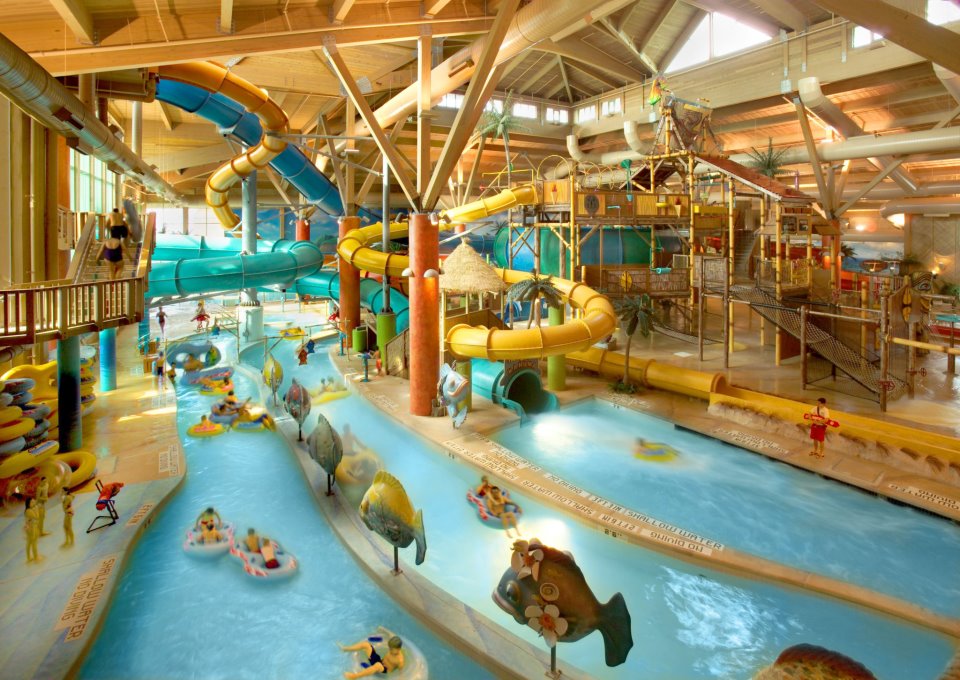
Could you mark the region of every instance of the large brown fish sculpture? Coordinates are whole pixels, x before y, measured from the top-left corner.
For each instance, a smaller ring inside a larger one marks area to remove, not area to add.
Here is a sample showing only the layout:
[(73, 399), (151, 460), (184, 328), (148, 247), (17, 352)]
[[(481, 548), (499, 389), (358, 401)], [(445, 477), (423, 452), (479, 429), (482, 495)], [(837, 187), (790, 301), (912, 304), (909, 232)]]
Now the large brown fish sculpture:
[(633, 645), (630, 615), (622, 595), (618, 592), (604, 605), (598, 601), (571, 554), (543, 545), (538, 539), (515, 542), (511, 565), (504, 573), (492, 596), (495, 603), (522, 625), (528, 625), (539, 632), (552, 648), (556, 642), (575, 642), (599, 629), (604, 641), (606, 665), (614, 667), (623, 663)]

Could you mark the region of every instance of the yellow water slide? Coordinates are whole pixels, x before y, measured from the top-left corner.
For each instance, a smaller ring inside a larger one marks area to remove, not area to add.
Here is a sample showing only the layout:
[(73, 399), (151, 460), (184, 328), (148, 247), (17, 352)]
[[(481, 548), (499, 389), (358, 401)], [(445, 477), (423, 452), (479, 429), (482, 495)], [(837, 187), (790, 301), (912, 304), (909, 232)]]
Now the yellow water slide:
[[(445, 339), (454, 355), (463, 358), (481, 358), (495, 361), (513, 359), (540, 358), (559, 355), (586, 348), (608, 336), (616, 327), (616, 316), (609, 299), (584, 285), (564, 279), (553, 279), (552, 283), (567, 297), (571, 305), (582, 310), (583, 316), (562, 325), (518, 330), (491, 329), (460, 324), (449, 330)], [(357, 268), (376, 273), (397, 277), (409, 266), (409, 258), (404, 255), (381, 252), (366, 245), (382, 239), (382, 226), (378, 223), (346, 233), (338, 245), (338, 254)], [(478, 220), (519, 205), (537, 203), (537, 194), (534, 185), (523, 185), (442, 213), (441, 218), (451, 222), (466, 222)], [(498, 274), (508, 284), (531, 278), (531, 274), (512, 270), (497, 269)], [(401, 238), (408, 234), (408, 224), (391, 224), (390, 237)]]
[(208, 179), (205, 189), (206, 201), (225, 230), (234, 230), (241, 221), (229, 207), (229, 190), (240, 180), (257, 170), (263, 169), (286, 148), (287, 143), (272, 133), (282, 134), (288, 132), (288, 119), (283, 110), (261, 89), (249, 82), (231, 73), (225, 66), (212, 62), (191, 62), (160, 67), (160, 76), (165, 79), (186, 83), (213, 93), (219, 93), (243, 105), (247, 111), (256, 115), (261, 121), (264, 133), (258, 144), (232, 159), (217, 169)]

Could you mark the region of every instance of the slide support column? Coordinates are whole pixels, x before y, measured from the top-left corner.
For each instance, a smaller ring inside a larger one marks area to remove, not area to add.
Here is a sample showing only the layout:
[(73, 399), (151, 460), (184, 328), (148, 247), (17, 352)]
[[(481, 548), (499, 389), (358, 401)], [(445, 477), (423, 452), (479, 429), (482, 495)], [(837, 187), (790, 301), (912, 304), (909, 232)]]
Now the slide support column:
[[(360, 324), (361, 317), (360, 300), (360, 271), (343, 258), (339, 258), (340, 323), (342, 331), (347, 334), (348, 342), (354, 328)], [(343, 238), (349, 231), (360, 227), (360, 218), (355, 216), (343, 216), (339, 222), (339, 238)]]
[(468, 358), (464, 359), (458, 359), (456, 362), (456, 371), (470, 382), (466, 397), (463, 403), (465, 408), (470, 412), (472, 409), (472, 396), (473, 392), (472, 373), (472, 359)]
[[(256, 170), (242, 180), (242, 208), (241, 212), (242, 226), (242, 241), (243, 249), (249, 255), (255, 255), (257, 251), (257, 173)], [(239, 309), (239, 320), (244, 329), (241, 336), (248, 342), (256, 342), (264, 337), (263, 322), (263, 309), (260, 305), (255, 288), (246, 288), (243, 292), (241, 305)]]
[[(410, 357), (410, 412), (414, 415), (428, 416), (432, 414), (432, 403), (437, 391), (437, 384), (439, 380), (440, 344), (439, 327), (439, 229), (431, 220), (429, 214), (412, 214), (410, 218), (409, 232), (410, 246), (410, 267), (413, 273), (409, 281)], [(427, 277), (428, 271), (433, 276)]]
[(82, 445), (82, 428), (80, 392), (80, 336), (72, 336), (58, 342), (57, 353), (59, 436), (60, 452), (67, 452), (79, 449)]
[(110, 328), (99, 331), (100, 390), (105, 392), (112, 391), (117, 389), (116, 344), (116, 328)]
[[(547, 357), (547, 381), (548, 389), (554, 391), (566, 390), (566, 372), (565, 355)], [(548, 307), (548, 318), (550, 326), (562, 325), (564, 321), (564, 308), (562, 307)]]
[(295, 237), (297, 241), (310, 241), (310, 222), (306, 219), (296, 220), (296, 235)]

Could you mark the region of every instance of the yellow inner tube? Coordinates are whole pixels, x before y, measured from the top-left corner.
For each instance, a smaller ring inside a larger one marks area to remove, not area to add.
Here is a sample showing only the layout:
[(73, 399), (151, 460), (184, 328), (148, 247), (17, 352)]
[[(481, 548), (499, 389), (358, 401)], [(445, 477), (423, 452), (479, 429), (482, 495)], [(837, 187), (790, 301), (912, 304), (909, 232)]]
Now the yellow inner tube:
[(222, 424), (209, 421), (205, 424), (196, 424), (187, 428), (187, 434), (194, 437), (209, 437), (218, 435), (224, 433), (226, 430)]
[(365, 483), (369, 485), (378, 470), (382, 469), (384, 466), (378, 455), (372, 449), (366, 448), (352, 455), (343, 457), (337, 467), (335, 476), (338, 483), (342, 485), (349, 485)]
[(22, 418), (22, 409), (17, 406), (8, 406), (6, 407), (0, 407), (0, 427), (12, 424)]
[(45, 462), (53, 456), (59, 450), (59, 444), (55, 441), (48, 441), (33, 448), (39, 450), (39, 453), (30, 453), (30, 449), (6, 457), (0, 465), (0, 479), (13, 476), (30, 468), (35, 467)]
[(19, 418), (19, 419), (0, 427), (0, 442), (4, 442), (12, 440), (24, 435), (32, 430), (36, 427), (35, 421), (31, 418)]
[(302, 337), (306, 335), (305, 331), (299, 327), (290, 328), (279, 330), (279, 336), (285, 338), (295, 338)]
[(634, 453), (634, 457), (643, 460), (658, 462), (672, 460), (678, 456), (678, 452), (673, 448), (664, 444), (653, 442), (647, 442), (638, 446)]
[(328, 402), (345, 397), (349, 395), (349, 390), (345, 389), (336, 391), (319, 393), (319, 395), (311, 398), (312, 403), (319, 404)]
[(53, 460), (62, 461), (68, 464), (72, 470), (72, 475), (65, 485), (69, 488), (73, 488), (85, 482), (94, 475), (96, 468), (96, 456), (89, 452), (81, 450), (77, 450), (68, 452), (57, 454)]
[(227, 394), (234, 389), (234, 385), (232, 381), (224, 385), (211, 385), (205, 386), (200, 390), (201, 394), (209, 396), (214, 395), (220, 395)]

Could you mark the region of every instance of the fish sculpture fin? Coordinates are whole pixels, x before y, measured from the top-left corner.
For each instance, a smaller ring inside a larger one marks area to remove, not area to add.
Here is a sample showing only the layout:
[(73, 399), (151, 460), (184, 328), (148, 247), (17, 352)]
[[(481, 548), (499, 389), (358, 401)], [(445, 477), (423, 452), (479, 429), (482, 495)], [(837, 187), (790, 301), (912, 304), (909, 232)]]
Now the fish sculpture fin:
[(624, 599), (621, 593), (617, 593), (601, 608), (598, 626), (604, 641), (606, 665), (612, 667), (624, 663), (633, 644), (631, 628), (631, 618)]
[(416, 564), (419, 565), (423, 563), (425, 559), (425, 555), (427, 548), (423, 523), (422, 510), (418, 510), (415, 516), (413, 526), (414, 536), (416, 543)]
[(387, 471), (383, 469), (379, 469), (375, 475), (372, 484), (381, 484), (405, 492), (400, 481)]

